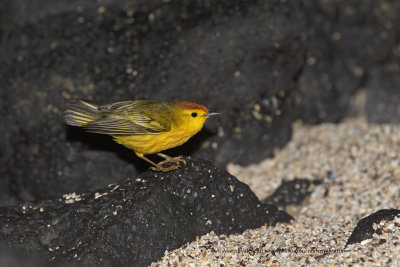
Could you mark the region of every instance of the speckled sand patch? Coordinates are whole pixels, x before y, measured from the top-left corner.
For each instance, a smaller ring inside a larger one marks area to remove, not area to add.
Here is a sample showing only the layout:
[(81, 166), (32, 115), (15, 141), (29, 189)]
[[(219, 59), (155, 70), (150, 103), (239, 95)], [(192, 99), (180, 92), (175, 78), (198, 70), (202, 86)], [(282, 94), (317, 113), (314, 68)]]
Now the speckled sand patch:
[(291, 142), (283, 149), (275, 152), (275, 157), (247, 167), (229, 164), (228, 171), (250, 186), (260, 199), (264, 199), (276, 189), (283, 179), (303, 178), (324, 179), (324, 184), (316, 188), (306, 205), (300, 207), (293, 224), (281, 224), (274, 227), (263, 227), (247, 231), (241, 235), (217, 236), (211, 233), (179, 249), (169, 252), (157, 263), (161, 266), (176, 265), (247, 266), (261, 266), (265, 264), (294, 265), (300, 263), (317, 265), (344, 264), (383, 265), (387, 264), (400, 265), (400, 219), (374, 226), (384, 229), (380, 235), (375, 234), (373, 238), (345, 248), (345, 244), (358, 220), (380, 209), (387, 208), (400, 209), (400, 125), (368, 125), (363, 118), (349, 119), (339, 124), (325, 124), (313, 126), (294, 125), (294, 135)]

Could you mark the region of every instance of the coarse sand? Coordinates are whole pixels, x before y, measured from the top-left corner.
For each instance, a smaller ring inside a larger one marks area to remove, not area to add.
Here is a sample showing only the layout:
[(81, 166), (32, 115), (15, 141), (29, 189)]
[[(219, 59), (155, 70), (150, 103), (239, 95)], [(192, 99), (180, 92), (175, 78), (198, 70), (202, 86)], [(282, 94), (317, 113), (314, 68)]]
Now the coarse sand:
[(381, 209), (389, 208), (400, 209), (400, 126), (367, 124), (365, 118), (352, 118), (338, 124), (328, 123), (312, 126), (295, 123), (292, 140), (281, 150), (275, 151), (275, 156), (259, 163), (244, 167), (229, 163), (227, 168), (230, 173), (249, 185), (252, 190), (261, 200), (272, 194), (284, 179), (290, 180), (296, 178), (323, 179), (324, 183), (316, 187), (305, 203), (289, 213), (296, 218), (291, 224), (279, 224), (274, 227), (263, 226), (257, 229), (248, 230), (241, 234), (226, 236), (222, 235), (218, 236), (212, 232), (175, 250), (165, 252), (165, 256), (151, 266), (238, 266), (297, 265), (301, 264), (325, 266), (329, 264), (338, 265), (352, 264), (373, 266), (390, 265), (400, 265), (400, 218), (374, 225), (374, 228), (380, 228), (379, 235), (374, 233), (373, 238), (345, 247), (346, 241), (359, 220)]

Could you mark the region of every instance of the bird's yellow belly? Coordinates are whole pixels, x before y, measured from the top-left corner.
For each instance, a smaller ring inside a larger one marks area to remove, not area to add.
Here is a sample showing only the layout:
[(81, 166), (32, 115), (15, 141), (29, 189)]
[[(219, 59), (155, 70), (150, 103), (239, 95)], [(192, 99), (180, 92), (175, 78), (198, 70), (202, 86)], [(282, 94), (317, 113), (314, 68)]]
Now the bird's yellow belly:
[(174, 131), (156, 134), (150, 134), (122, 136), (113, 136), (116, 142), (129, 148), (133, 150), (137, 153), (144, 154), (152, 154), (156, 153), (181, 145), (187, 141), (192, 135), (187, 134)]

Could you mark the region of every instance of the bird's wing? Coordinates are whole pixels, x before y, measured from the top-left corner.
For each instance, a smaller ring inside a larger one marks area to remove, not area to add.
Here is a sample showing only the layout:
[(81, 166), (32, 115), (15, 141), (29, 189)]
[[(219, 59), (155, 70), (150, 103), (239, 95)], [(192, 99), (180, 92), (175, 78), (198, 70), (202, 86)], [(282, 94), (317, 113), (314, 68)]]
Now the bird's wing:
[(85, 125), (85, 129), (91, 132), (104, 134), (117, 135), (148, 134), (149, 133), (155, 134), (169, 131), (171, 126), (168, 120), (160, 116), (160, 111), (154, 110), (144, 103), (135, 103), (139, 101), (125, 101), (99, 107), (99, 109), (103, 111), (103, 116), (99, 119)]

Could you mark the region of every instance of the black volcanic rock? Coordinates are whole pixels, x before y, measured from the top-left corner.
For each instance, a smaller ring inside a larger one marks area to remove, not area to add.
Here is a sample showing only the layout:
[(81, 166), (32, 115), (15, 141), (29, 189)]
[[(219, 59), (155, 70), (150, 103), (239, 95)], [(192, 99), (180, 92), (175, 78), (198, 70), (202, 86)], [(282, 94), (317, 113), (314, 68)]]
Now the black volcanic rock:
[(142, 171), (147, 165), (130, 151), (114, 143), (110, 137), (85, 133), (79, 129), (67, 128), (63, 122), (62, 114), (67, 100), (81, 98), (90, 99), (101, 104), (124, 100), (149, 99), (168, 101), (195, 100), (222, 114), (207, 121), (205, 129), (182, 147), (175, 149), (172, 154), (193, 155), (210, 160), (221, 166), (230, 161), (246, 164), (272, 155), (273, 149), (286, 143), (290, 138), (292, 122), (296, 116), (293, 107), (292, 91), (296, 89), (296, 79), (303, 65), (305, 18), (297, 1), (270, 1), (266, 6), (264, 1), (218, 0), (209, 1), (179, 0), (114, 1), (78, 0), (71, 2), (63, 0), (45, 1), (42, 9), (28, 0), (15, 1), (1, 1), (0, 6), (1, 18), (0, 95), (0, 129), (2, 129), (0, 165), (7, 167), (0, 169), (1, 185), (0, 202), (4, 204), (14, 203), (19, 200), (35, 200), (54, 197), (65, 192), (95, 190), (126, 176)]
[(186, 167), (167, 173), (146, 172), (135, 178), (129, 178), (118, 184), (110, 185), (105, 189), (97, 192), (78, 195), (70, 194), (59, 199), (46, 201), (36, 204), (25, 203), (15, 208), (0, 208), (0, 245), (23, 249), (33, 253), (40, 254), (56, 263), (78, 263), (83, 266), (142, 266), (158, 259), (163, 255), (166, 249), (171, 250), (213, 230), (217, 234), (230, 234), (261, 226), (265, 224), (272, 225), (278, 222), (288, 222), (293, 218), (285, 212), (277, 210), (274, 206), (261, 204), (248, 187), (226, 172), (215, 167), (208, 161), (187, 159)]
[(355, 243), (359, 243), (364, 240), (372, 238), (372, 237), (375, 232), (373, 228), (373, 224), (379, 224), (382, 220), (389, 221), (393, 220), (395, 217), (400, 215), (400, 210), (392, 209), (382, 209), (360, 220), (357, 224), (347, 241), (345, 246)]
[[(365, 87), (370, 78), (370, 69), (381, 67), (398, 43), (400, 24), (400, 3), (396, 1), (379, 0), (366, 2), (356, 0), (332, 1), (309, 0), (305, 2), (304, 11), (307, 15), (308, 21), (306, 63), (299, 78), (298, 87), (296, 93), (297, 112), (302, 120), (309, 123), (317, 123), (325, 121), (337, 122), (346, 116), (351, 96), (358, 90)], [(391, 90), (387, 88), (388, 95), (390, 99), (391, 92), (399, 89), (399, 84), (392, 81), (379, 83), (373, 86), (377, 91), (371, 95), (372, 100), (378, 94), (382, 84), (388, 87), (391, 83), (395, 88)]]
[(191, 100), (200, 102), (222, 115), (208, 120), (204, 130), (184, 145), (167, 153), (191, 155), (211, 160), (222, 168), (228, 161), (246, 165), (272, 155), (273, 149), (285, 144), (290, 139), (292, 122), (298, 118), (308, 123), (327, 121), (339, 121), (346, 115), (351, 97), (359, 88), (365, 88), (367, 93), (367, 112), (370, 122), (396, 122), (399, 114), (398, 47), (400, 32), (400, 5), (398, 1), (329, 1), (309, 0), (305, 1), (219, 0), (204, 1), (188, 0), (139, 0), (103, 1), (91, 0), (15, 1), (0, 1), (0, 128), (2, 132), (0, 149), (0, 206), (13, 205), (22, 200), (34, 201), (54, 197), (70, 191), (82, 192), (99, 189), (110, 183), (118, 183), (120, 178), (139, 173), (149, 166), (129, 150), (114, 143), (110, 137), (86, 133), (64, 125), (62, 115), (66, 102), (71, 99), (86, 98), (102, 104), (131, 99), (151, 99), (168, 101)]
[(264, 203), (278, 206), (279, 207), (284, 208), (289, 205), (301, 205), (306, 198), (311, 194), (316, 186), (322, 183), (322, 180), (312, 180), (305, 178), (296, 178), (290, 181), (286, 180), (282, 181), (281, 185), (275, 190), (273, 194), (272, 194), (262, 201)]
[(68, 265), (55, 265), (50, 263), (41, 257), (31, 255), (27, 255), (27, 251), (17, 249), (3, 248), (0, 247), (0, 267), (57, 267), (68, 267)]
[(399, 88), (400, 82), (400, 44), (393, 51), (389, 58), (382, 66), (378, 66), (370, 71), (370, 77), (366, 85), (367, 98), (366, 101), (366, 110), (368, 121), (374, 123), (400, 123), (400, 92)]

